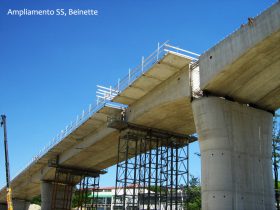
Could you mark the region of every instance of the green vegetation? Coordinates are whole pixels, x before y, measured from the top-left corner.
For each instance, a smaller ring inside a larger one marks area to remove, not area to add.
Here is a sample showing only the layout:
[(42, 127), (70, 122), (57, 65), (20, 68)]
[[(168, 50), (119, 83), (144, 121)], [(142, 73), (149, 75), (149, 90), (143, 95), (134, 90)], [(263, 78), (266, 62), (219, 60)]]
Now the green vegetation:
[(72, 199), (72, 208), (74, 208), (78, 207), (79, 202), (78, 197), (79, 199), (78, 194), (79, 193), (74, 193)]
[(187, 209), (190, 210), (200, 210), (201, 208), (201, 188), (199, 180), (197, 177), (191, 176), (190, 182), (190, 186), (188, 192), (188, 200)]
[(272, 156), (274, 175), (274, 180), (275, 194), (275, 198), (277, 206), (277, 210), (280, 210), (279, 193), (279, 181), (278, 172), (280, 160), (280, 124), (278, 119), (278, 122), (275, 116), (273, 123), (272, 142)]
[[(75, 208), (80, 206), (81, 204), (80, 202), (79, 204), (79, 199), (81, 199), (80, 196), (82, 195), (79, 195), (79, 191), (76, 191), (76, 189), (74, 195), (73, 193), (72, 202), (72, 207)], [(90, 204), (92, 201), (91, 193), (88, 193), (86, 198), (83, 199), (85, 203)], [(83, 196), (85, 196), (84, 194)]]
[(34, 204), (41, 205), (41, 196), (40, 195), (35, 197), (31, 200), (31, 204)]
[[(195, 177), (191, 175), (190, 178), (189, 188), (187, 192), (187, 201), (185, 205), (188, 210), (200, 210), (201, 208), (201, 188), (199, 178)], [(156, 192), (160, 192), (161, 190), (161, 188), (159, 187), (152, 186), (151, 185), (150, 190)]]

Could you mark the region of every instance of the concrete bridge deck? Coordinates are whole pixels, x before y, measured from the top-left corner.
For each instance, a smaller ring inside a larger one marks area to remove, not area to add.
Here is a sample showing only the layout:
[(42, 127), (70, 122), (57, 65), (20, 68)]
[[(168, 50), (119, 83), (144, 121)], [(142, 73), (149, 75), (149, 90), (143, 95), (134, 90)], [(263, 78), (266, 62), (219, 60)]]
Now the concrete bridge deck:
[(280, 107), (280, 88), (279, 84), (280, 78), (279, 68), (280, 64), (280, 32), (279, 27), (280, 23), (279, 12), (279, 2), (258, 16), (254, 18), (252, 23), (245, 25), (202, 55), (200, 56), (199, 61), (201, 84), (201, 89), (223, 96), (226, 96), (243, 103), (254, 104), (260, 108), (273, 111)]
[[(190, 93), (188, 85), (188, 79), (189, 65), (193, 59), (175, 53), (169, 52), (156, 62), (152, 67), (133, 82), (117, 96), (112, 101), (129, 105), (127, 113), (128, 121), (133, 123), (184, 134), (191, 134), (195, 132), (190, 103)], [(59, 154), (59, 163), (64, 165), (73, 166), (78, 166), (87, 169), (95, 169), (100, 170), (105, 169), (117, 163), (117, 149), (119, 134), (117, 130), (107, 127), (107, 117), (119, 115), (122, 110), (104, 105), (75, 130), (48, 151), (44, 155), (34, 162), (24, 171), (17, 176), (12, 182), (13, 196), (19, 199), (29, 200), (40, 193), (40, 186), (41, 180), (53, 180), (55, 169), (48, 167), (48, 161), (55, 158)], [(4, 203), (5, 197), (5, 193), (3, 188), (0, 194), (0, 201)], [(153, 98), (158, 96), (160, 100)]]
[[(250, 104), (263, 110), (274, 111), (280, 107), (280, 2), (276, 4), (254, 19), (252, 23), (245, 25), (218, 44), (199, 57), (199, 63), (195, 71), (199, 71), (200, 89), (208, 94), (231, 99), (239, 103)], [(191, 134), (196, 132), (191, 101), (192, 94), (190, 84), (190, 66), (192, 58), (179, 53), (169, 51), (145, 72), (113, 98), (111, 101), (128, 105), (127, 112), (127, 118), (129, 122), (184, 134)], [(55, 170), (47, 166), (48, 161), (58, 155), (60, 163), (66, 165), (78, 165), (85, 168), (96, 169), (104, 169), (116, 163), (118, 131), (107, 127), (107, 116), (119, 115), (121, 110), (105, 106), (91, 116), (77, 128), (40, 158), (32, 163), (29, 167), (12, 180), (12, 186), (15, 198), (28, 200), (40, 193), (40, 180), (53, 180)], [(5, 197), (4, 187), (0, 193), (0, 201), (4, 203)]]

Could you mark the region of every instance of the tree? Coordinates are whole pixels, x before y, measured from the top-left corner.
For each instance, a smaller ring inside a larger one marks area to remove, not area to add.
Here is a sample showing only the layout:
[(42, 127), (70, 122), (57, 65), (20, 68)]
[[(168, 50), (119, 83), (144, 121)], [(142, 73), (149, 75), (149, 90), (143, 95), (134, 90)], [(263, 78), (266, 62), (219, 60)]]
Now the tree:
[(40, 195), (35, 197), (31, 200), (31, 204), (34, 204), (41, 205), (41, 196)]
[(201, 188), (199, 178), (195, 177), (191, 175), (190, 174), (191, 179), (190, 179), (188, 192), (187, 205), (187, 209), (190, 210), (200, 210), (201, 208)]
[(277, 210), (280, 210), (279, 191), (279, 182), (278, 171), (280, 160), (280, 124), (278, 119), (277, 121), (277, 116), (278, 116), (277, 114), (273, 121), (273, 125), (272, 140), (272, 157), (274, 176), (274, 180), (275, 194), (275, 198), (276, 202)]

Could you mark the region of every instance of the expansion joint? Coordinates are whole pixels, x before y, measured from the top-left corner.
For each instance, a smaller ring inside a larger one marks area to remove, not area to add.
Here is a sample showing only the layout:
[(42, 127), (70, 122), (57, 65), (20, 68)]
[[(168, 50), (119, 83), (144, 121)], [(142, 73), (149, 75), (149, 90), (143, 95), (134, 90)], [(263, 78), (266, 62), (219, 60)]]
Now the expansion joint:
[(225, 95), (217, 94), (206, 90), (202, 90), (204, 91), (201, 91), (201, 95), (198, 97), (191, 97), (191, 101), (204, 97), (210, 97), (212, 96), (221, 98), (225, 100), (231, 101), (232, 102), (236, 102), (243, 105), (264, 111), (265, 111), (274, 115), (275, 117), (275, 112), (274, 110), (270, 110), (260, 106), (253, 103), (246, 103), (235, 98)]

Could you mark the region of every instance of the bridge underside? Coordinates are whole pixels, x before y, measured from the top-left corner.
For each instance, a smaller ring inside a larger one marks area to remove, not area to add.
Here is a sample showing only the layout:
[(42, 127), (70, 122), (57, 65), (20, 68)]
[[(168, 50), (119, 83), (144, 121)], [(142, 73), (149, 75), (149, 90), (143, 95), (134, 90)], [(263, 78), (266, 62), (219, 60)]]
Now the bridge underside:
[(226, 68), (209, 83), (205, 86), (204, 90), (214, 93), (221, 96), (226, 96), (243, 103), (254, 104), (261, 108), (272, 111), (280, 107), (280, 98), (275, 96), (280, 94), (280, 75), (279, 71), (280, 61), (280, 46), (279, 42), (280, 38), (280, 32), (279, 32), (272, 35), (249, 51), (239, 59)]
[[(191, 134), (195, 132), (190, 100), (189, 95), (188, 79), (190, 59), (169, 53), (161, 61), (156, 63), (143, 75), (130, 84), (128, 88), (115, 98), (115, 102), (123, 103), (129, 105), (127, 112), (128, 121), (137, 124), (183, 134)], [(41, 180), (48, 181), (52, 181), (55, 176), (55, 169), (47, 166), (49, 160), (55, 158), (58, 154), (60, 163), (66, 166), (78, 166), (85, 169), (103, 170), (118, 163), (118, 141), (120, 134), (117, 130), (107, 127), (107, 116), (120, 116), (121, 110), (114, 108), (105, 106), (98, 111), (81, 125), (76, 130), (65, 137), (65, 139), (49, 150), (47, 154), (37, 160), (33, 166), (27, 169), (18, 177), (13, 180), (12, 185), (14, 192), (14, 197), (26, 200), (29, 200), (40, 194), (40, 190)], [(5, 194), (1, 191), (0, 198), (1, 202), (5, 200)]]
[[(280, 107), (280, 43), (280, 3), (278, 2), (259, 16), (255, 18), (252, 23), (245, 25), (214, 47), (200, 56), (196, 70), (199, 90), (197, 97), (191, 102), (190, 97), (195, 95), (190, 89), (195, 86), (190, 82), (189, 73), (193, 78), (193, 71), (189, 72), (192, 61), (190, 57), (169, 51), (159, 60), (154, 61), (149, 69), (128, 82), (123, 90), (113, 97), (112, 101), (128, 106), (125, 117), (128, 122), (153, 129), (159, 129), (179, 135), (186, 135), (198, 132), (202, 164), (202, 210), (240, 209), (238, 210), (273, 209), (273, 191), (271, 171), (271, 140), (272, 114), (266, 111), (274, 111)], [(68, 167), (77, 165), (81, 168), (88, 170), (101, 170), (118, 163), (116, 199), (115, 204), (124, 207), (129, 206), (133, 208), (140, 203), (145, 206), (147, 201), (150, 208), (155, 208), (159, 205), (172, 206), (184, 205), (185, 193), (188, 183), (179, 182), (179, 177), (185, 177), (189, 172), (187, 167), (180, 170), (180, 166), (186, 163), (188, 152), (185, 152), (183, 144), (178, 144), (180, 140), (177, 135), (171, 137), (155, 136), (148, 132), (144, 134), (133, 130), (120, 131), (107, 127), (107, 116), (120, 116), (122, 110), (105, 106), (94, 112), (89, 112), (89, 117), (68, 133), (64, 134), (63, 140), (58, 142), (45, 153), (34, 160), (35, 161), (11, 182), (15, 198), (29, 200), (40, 193), (40, 187), (41, 181), (49, 182), (55, 179), (56, 170), (48, 166), (48, 161), (59, 156), (59, 164)], [(5, 189), (0, 191), (0, 201), (5, 201)], [(152, 189), (155, 185), (159, 187)]]
[(271, 8), (255, 18), (251, 24), (245, 25), (214, 47), (201, 56), (199, 60), (201, 84), (201, 89), (219, 96), (224, 96), (245, 104), (252, 104), (264, 110), (274, 111), (280, 107), (280, 75), (279, 71), (280, 63), (280, 4), (276, 3)]

